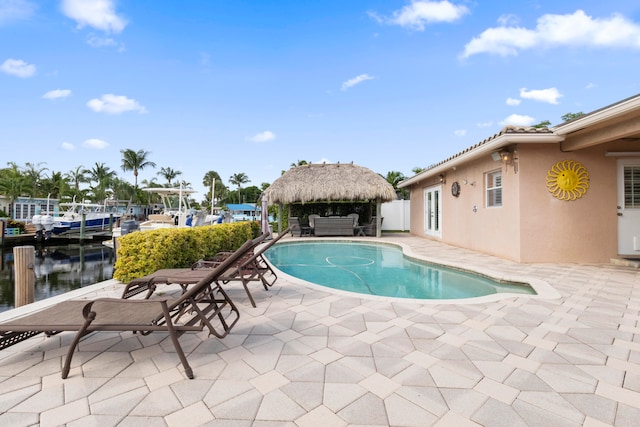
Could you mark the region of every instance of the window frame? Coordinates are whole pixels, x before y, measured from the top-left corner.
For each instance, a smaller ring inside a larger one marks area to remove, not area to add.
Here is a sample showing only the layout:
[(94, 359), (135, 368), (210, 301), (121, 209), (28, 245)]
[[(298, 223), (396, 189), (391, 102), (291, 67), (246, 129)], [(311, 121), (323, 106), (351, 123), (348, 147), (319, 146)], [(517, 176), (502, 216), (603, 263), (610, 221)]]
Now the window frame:
[[(484, 181), (485, 185), (485, 206), (488, 208), (499, 208), (503, 206), (503, 190), (502, 169), (498, 169), (484, 173), (485, 177)], [(491, 186), (489, 184), (490, 180), (490, 176), (495, 184), (498, 180), (500, 184), (489, 187)], [(499, 180), (494, 179), (499, 176)]]

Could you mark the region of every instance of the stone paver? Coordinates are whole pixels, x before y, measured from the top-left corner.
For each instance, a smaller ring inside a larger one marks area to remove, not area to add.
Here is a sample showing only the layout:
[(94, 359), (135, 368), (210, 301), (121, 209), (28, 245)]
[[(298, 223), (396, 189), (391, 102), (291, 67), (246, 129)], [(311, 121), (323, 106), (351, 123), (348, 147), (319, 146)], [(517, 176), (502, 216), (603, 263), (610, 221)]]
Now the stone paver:
[[(229, 336), (220, 340), (201, 332), (180, 337), (196, 376), (188, 381), (170, 342), (161, 334), (97, 333), (84, 338), (75, 354), (69, 379), (59, 379), (60, 367), (73, 334), (65, 333), (49, 338), (36, 337), (0, 352), (0, 425), (221, 425), (344, 426), (352, 425), (443, 426), (510, 426), (549, 425), (578, 426), (631, 425), (640, 418), (640, 269), (615, 265), (520, 264), (400, 233), (390, 233), (381, 240), (402, 245), (408, 255), (461, 268), (470, 268), (498, 277), (525, 280), (541, 288), (541, 296), (495, 296), (468, 301), (419, 301), (359, 296), (311, 286), (283, 274), (268, 292), (255, 287), (253, 292), (258, 308), (252, 308), (241, 286), (228, 286), (229, 294), (241, 309), (241, 320)], [(111, 281), (104, 288), (87, 290), (86, 296), (117, 296), (122, 285)]]

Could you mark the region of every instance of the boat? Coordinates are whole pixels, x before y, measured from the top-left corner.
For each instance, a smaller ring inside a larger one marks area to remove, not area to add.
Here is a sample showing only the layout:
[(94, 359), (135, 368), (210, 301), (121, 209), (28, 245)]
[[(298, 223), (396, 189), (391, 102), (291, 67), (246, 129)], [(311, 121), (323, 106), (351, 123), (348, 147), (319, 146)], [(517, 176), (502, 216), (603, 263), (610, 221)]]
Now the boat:
[(147, 216), (147, 219), (139, 223), (133, 220), (121, 222), (121, 226), (113, 229), (113, 236), (116, 237), (137, 230), (143, 231), (164, 228), (169, 228), (199, 226), (210, 224), (212, 219), (203, 211), (192, 208), (189, 201), (189, 196), (197, 192), (191, 189), (159, 187), (142, 188), (143, 191), (155, 194), (160, 197), (161, 202), (153, 205), (152, 213)]
[(42, 238), (47, 239), (54, 235), (65, 235), (71, 233), (81, 233), (84, 221), (84, 232), (109, 231), (122, 215), (115, 207), (109, 207), (108, 203), (102, 204), (92, 203), (89, 201), (76, 202), (75, 200), (68, 203), (60, 203), (59, 206), (65, 209), (62, 215), (56, 216), (51, 211), (42, 211), (38, 214), (32, 217), (32, 222), (36, 228), (36, 238)]

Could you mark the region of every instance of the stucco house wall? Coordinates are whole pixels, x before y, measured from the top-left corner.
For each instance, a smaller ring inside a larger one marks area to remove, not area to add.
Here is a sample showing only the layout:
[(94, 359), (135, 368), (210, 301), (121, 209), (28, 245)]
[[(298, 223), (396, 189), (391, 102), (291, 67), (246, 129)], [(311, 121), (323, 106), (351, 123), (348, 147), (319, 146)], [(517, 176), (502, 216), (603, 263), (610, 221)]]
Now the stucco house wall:
[[(442, 241), (455, 245), (506, 258), (517, 260), (520, 252), (518, 238), (520, 232), (518, 222), (512, 219), (518, 217), (519, 213), (517, 175), (512, 171), (507, 171), (501, 162), (493, 161), (489, 155), (446, 173), (446, 181), (443, 187), (442, 214)], [(485, 191), (485, 173), (502, 170), (503, 188), (503, 207), (487, 207)], [(456, 181), (460, 186), (460, 193), (458, 197), (454, 197), (451, 192), (451, 186)]]
[[(557, 146), (541, 145), (519, 146), (520, 168), (521, 239), (520, 258), (521, 262), (607, 262), (617, 255), (616, 176), (616, 160), (605, 156), (603, 147), (595, 147), (574, 152), (561, 152)], [(552, 195), (546, 187), (546, 176), (554, 164), (565, 160), (572, 160), (581, 163), (589, 172), (589, 189), (582, 197), (571, 201), (560, 200)]]
[[(605, 263), (618, 256), (640, 258), (640, 95), (636, 95), (550, 128), (507, 126), (494, 135), (400, 183), (398, 187), (410, 189), (411, 195), (411, 233), (417, 236), (442, 240), (447, 243), (521, 262), (572, 262)], [(578, 191), (556, 174), (553, 179), (564, 186), (563, 193), (555, 196), (577, 195), (569, 200), (554, 196), (547, 187), (547, 178), (554, 165), (566, 161), (578, 162), (588, 173), (588, 189), (583, 193)], [(440, 235), (426, 235), (424, 228), (424, 190), (435, 186), (442, 186), (442, 225)], [(496, 169), (502, 169), (502, 207), (487, 207), (485, 175)], [(455, 198), (451, 193), (451, 186), (455, 181), (460, 185), (460, 194)], [(510, 154), (516, 160), (509, 162)]]
[[(517, 147), (517, 169), (487, 156), (457, 167), (445, 173), (446, 181), (442, 186), (442, 235), (440, 240), (446, 243), (520, 262), (606, 262), (617, 255), (616, 179), (616, 160), (603, 155), (607, 147), (601, 146), (569, 153), (560, 152), (557, 145), (543, 144), (522, 144)], [(586, 167), (590, 177), (590, 187), (585, 195), (573, 202), (556, 199), (546, 188), (546, 175), (553, 165), (562, 160), (576, 160)], [(426, 181), (411, 188), (411, 234), (428, 238), (424, 233), (424, 189), (438, 184)], [(486, 207), (485, 174), (498, 169), (502, 170), (502, 193), (503, 202), (501, 207)], [(451, 194), (452, 182), (458, 182), (461, 189), (458, 198)]]

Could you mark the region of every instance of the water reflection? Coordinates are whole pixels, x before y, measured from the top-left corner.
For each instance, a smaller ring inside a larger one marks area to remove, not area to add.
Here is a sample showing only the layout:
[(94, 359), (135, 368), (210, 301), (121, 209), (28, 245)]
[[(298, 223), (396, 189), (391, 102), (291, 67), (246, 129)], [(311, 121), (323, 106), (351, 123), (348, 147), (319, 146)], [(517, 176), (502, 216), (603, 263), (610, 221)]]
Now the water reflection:
[[(36, 277), (35, 288), (35, 300), (37, 301), (113, 278), (113, 265), (115, 261), (113, 250), (101, 244), (90, 244), (76, 245), (36, 247), (36, 255), (34, 267), (34, 272)], [(15, 277), (12, 248), (4, 248), (2, 252), (2, 268), (0, 272), (0, 312), (5, 311), (14, 307), (14, 287)]]

